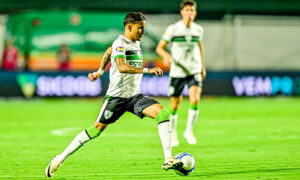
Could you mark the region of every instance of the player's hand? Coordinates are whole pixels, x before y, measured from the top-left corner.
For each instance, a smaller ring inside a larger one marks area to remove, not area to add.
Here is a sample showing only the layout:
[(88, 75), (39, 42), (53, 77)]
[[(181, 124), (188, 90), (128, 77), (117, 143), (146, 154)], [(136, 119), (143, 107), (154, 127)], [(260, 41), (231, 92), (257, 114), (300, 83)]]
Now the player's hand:
[(169, 68), (172, 62), (172, 59), (170, 55), (169, 54), (165, 56), (163, 60), (163, 63), (165, 67)]
[(203, 69), (201, 73), (202, 77), (202, 81), (205, 80), (206, 76), (206, 69)]
[(92, 72), (94, 73), (89, 73), (88, 77), (90, 81), (94, 82), (95, 81), (102, 76), (101, 75), (99, 72)]
[(149, 74), (155, 74), (157, 77), (160, 76), (162, 77), (163, 75), (163, 71), (160, 67), (157, 67), (149, 69)]

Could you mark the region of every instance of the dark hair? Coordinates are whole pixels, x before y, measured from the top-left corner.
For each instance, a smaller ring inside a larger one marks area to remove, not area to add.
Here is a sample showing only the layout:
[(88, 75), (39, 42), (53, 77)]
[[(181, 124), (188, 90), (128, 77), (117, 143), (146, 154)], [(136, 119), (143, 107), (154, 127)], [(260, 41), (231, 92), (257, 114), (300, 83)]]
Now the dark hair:
[(191, 6), (195, 6), (195, 9), (197, 7), (197, 3), (195, 1), (191, 0), (184, 0), (183, 2), (182, 0), (181, 6), (180, 4), (181, 10), (186, 6), (190, 5)]
[(131, 12), (127, 14), (125, 18), (123, 23), (125, 27), (128, 23), (130, 23), (135, 24), (140, 21), (146, 21), (146, 18), (144, 14), (140, 12)]

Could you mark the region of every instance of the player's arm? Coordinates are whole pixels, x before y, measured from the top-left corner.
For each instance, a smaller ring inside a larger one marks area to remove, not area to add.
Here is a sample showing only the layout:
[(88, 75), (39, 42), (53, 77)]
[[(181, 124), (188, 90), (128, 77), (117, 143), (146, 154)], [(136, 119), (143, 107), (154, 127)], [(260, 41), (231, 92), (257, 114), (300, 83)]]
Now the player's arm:
[(154, 74), (158, 77), (163, 75), (163, 72), (161, 68), (157, 67), (149, 69), (147, 68), (142, 68), (136, 67), (126, 64), (125, 59), (124, 57), (118, 57), (117, 59), (116, 57), (116, 62), (118, 69), (120, 73), (128, 73), (132, 74), (145, 73)]
[(164, 40), (160, 40), (159, 44), (157, 46), (156, 50), (157, 54), (161, 56), (162, 58), (163, 56), (163, 62), (166, 67), (169, 67), (172, 61), (171, 55), (166, 51), (166, 47), (168, 43), (168, 42)]
[(102, 76), (110, 60), (110, 59), (112, 52), (112, 47), (109, 47), (104, 54), (101, 61), (100, 66), (98, 71), (91, 73), (90, 72), (88, 76), (89, 78), (92, 82), (93, 82)]
[(206, 77), (206, 69), (205, 65), (204, 56), (203, 44), (200, 40), (198, 44), (199, 44), (199, 45), (201, 57), (202, 63), (202, 72), (201, 70), (202, 79), (203, 81)]

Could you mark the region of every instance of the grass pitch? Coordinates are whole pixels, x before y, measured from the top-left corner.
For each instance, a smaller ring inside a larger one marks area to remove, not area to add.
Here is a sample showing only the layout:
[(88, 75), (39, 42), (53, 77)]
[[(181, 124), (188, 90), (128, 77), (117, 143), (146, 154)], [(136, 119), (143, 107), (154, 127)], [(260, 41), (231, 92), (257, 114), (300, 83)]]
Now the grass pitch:
[[(189, 177), (182, 177), (175, 174), (172, 170), (165, 172), (161, 169), (163, 155), (156, 122), (148, 118), (141, 119), (131, 114), (127, 113), (114, 124), (110, 125), (99, 137), (89, 142), (82, 148), (70, 157), (52, 179), (300, 179), (300, 98), (216, 98), (202, 98), (200, 105), (200, 115), (195, 128), (195, 134), (199, 143), (195, 145), (188, 145), (183, 137), (187, 115), (188, 102), (186, 98), (179, 110), (178, 134), (181, 145), (173, 148), (173, 155), (182, 152), (190, 152), (196, 159), (196, 169)], [(44, 170), (53, 156), (61, 152), (71, 141), (77, 133), (89, 126), (95, 121), (104, 98), (96, 99), (38, 99), (32, 100), (0, 99), (0, 179), (44, 179)], [(165, 107), (169, 107), (169, 100), (165, 98), (157, 98)]]

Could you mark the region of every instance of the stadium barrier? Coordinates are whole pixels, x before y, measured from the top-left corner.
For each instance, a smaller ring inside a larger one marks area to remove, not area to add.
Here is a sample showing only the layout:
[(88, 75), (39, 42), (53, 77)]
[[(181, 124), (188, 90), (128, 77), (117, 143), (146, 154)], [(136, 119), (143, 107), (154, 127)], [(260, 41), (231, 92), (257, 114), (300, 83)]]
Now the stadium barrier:
[[(105, 73), (101, 78), (93, 83), (88, 80), (87, 73), (79, 72), (24, 72), (12, 72), (0, 71), (0, 96), (8, 97), (12, 96), (35, 97), (92, 97), (105, 95), (109, 82), (109, 74)], [(296, 96), (300, 95), (300, 72), (208, 72), (203, 88), (203, 95), (218, 95), (241, 96), (274, 96), (278, 95), (289, 96)], [(160, 78), (158, 78), (152, 75), (144, 74), (141, 84), (141, 92), (144, 94), (154, 96), (168, 96), (169, 79), (167, 74)], [(188, 96), (188, 89), (185, 87), (183, 94)]]

